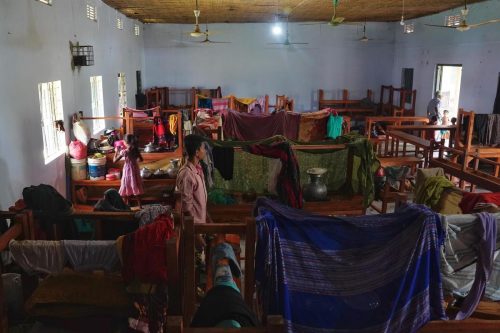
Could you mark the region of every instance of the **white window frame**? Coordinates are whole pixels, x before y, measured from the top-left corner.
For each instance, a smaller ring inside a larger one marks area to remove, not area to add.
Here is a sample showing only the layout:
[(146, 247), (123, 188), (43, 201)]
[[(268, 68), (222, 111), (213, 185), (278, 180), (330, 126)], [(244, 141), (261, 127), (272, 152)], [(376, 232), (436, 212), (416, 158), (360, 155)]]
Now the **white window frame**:
[(86, 17), (90, 20), (96, 22), (97, 22), (97, 9), (95, 5), (90, 3), (87, 3), (86, 6)]
[(118, 74), (118, 87), (119, 107), (119, 114), (122, 114), (123, 110), (123, 109), (127, 107), (127, 97), (126, 84), (126, 80), (125, 73), (121, 72), (119, 73)]
[(134, 27), (134, 35), (136, 36), (140, 36), (140, 26), (137, 24), (135, 24)]
[[(91, 94), (92, 106), (92, 117), (104, 117), (103, 89), (102, 80), (102, 76), (91, 76), (90, 79)], [(105, 119), (93, 119), (93, 134), (96, 134), (100, 132), (105, 129)]]
[(38, 85), (41, 118), (41, 122), (43, 143), (43, 150), (44, 160), (46, 165), (65, 153), (66, 149), (65, 137), (64, 133), (56, 129), (55, 121), (64, 119), (62, 97), (61, 80), (52, 82), (40, 83)]

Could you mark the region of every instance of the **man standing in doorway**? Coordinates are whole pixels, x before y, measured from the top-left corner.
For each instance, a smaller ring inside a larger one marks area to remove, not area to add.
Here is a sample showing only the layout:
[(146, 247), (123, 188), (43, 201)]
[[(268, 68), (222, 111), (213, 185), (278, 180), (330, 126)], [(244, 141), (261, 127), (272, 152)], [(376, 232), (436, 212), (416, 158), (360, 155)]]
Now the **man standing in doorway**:
[(439, 114), (439, 110), (441, 102), (441, 94), (437, 91), (434, 98), (429, 101), (427, 108), (427, 114), (428, 118), (432, 121), (432, 118), (435, 117), (439, 120), (441, 119), (441, 115)]

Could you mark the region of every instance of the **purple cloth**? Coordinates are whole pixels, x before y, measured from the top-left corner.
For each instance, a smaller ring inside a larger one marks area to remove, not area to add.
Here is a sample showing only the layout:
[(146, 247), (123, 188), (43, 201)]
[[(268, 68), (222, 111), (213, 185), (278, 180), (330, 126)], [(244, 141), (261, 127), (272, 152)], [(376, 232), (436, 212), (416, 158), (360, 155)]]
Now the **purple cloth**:
[(272, 114), (251, 114), (238, 112), (229, 110), (226, 115), (223, 125), (224, 133), (228, 138), (241, 141), (249, 141), (265, 139), (277, 135), (282, 135), (291, 140), (297, 140), (300, 120), (300, 114), (295, 113), (279, 112)]
[(469, 317), (473, 313), (484, 294), (486, 285), (488, 281), (493, 268), (493, 262), (496, 245), (496, 239), (497, 229), (495, 217), (488, 213), (478, 213), (477, 215), (480, 220), (480, 222), (476, 224), (480, 238), (478, 245), (478, 257), (476, 267), (475, 279), (472, 287), (464, 301), (460, 310), (456, 315), (455, 320), (463, 320)]

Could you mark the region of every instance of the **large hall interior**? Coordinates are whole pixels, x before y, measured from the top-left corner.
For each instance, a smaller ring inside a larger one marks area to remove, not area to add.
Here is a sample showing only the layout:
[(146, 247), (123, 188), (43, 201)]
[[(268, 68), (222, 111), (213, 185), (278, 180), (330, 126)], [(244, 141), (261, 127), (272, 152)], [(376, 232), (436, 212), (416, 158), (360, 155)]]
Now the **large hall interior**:
[(0, 333), (98, 332), (255, 333), (500, 332), (500, 0), (0, 0), (0, 193)]

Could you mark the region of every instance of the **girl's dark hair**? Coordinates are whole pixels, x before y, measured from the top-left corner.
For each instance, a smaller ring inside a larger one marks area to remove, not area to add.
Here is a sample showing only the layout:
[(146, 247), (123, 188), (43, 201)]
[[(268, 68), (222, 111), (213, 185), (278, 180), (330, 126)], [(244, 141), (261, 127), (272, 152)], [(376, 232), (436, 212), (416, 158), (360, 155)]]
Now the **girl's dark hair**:
[(141, 156), (138, 145), (138, 140), (136, 136), (132, 134), (126, 134), (124, 140), (125, 138), (125, 141), (129, 147), (129, 151), (130, 157), (135, 159), (140, 157)]

